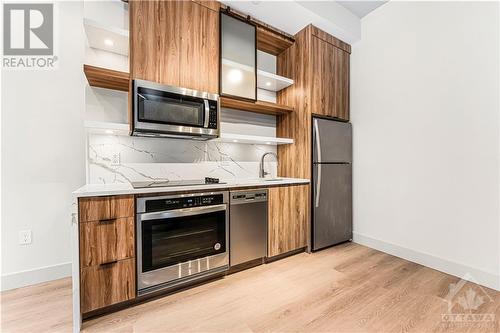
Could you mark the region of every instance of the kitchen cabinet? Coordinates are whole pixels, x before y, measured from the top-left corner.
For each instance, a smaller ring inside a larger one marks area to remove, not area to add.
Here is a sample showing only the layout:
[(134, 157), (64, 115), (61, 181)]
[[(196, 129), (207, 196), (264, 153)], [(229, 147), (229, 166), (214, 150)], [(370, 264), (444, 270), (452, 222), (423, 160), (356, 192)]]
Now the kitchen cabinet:
[(93, 221), (80, 224), (80, 261), (81, 267), (85, 267), (104, 264), (114, 261), (126, 259), (134, 257), (134, 245), (135, 239), (134, 224), (134, 217), (128, 217), (102, 221)]
[(348, 120), (349, 118), (349, 53), (348, 53), (313, 35), (311, 39), (312, 45), (312, 59), (311, 63), (313, 75), (312, 82), (314, 88), (311, 92), (311, 113)]
[(129, 300), (135, 298), (135, 260), (134, 258), (107, 264), (99, 265), (83, 268), (81, 270), (81, 309), (82, 313), (86, 313), (95, 310), (114, 304)]
[(130, 73), (132, 79), (141, 79), (181, 87), (214, 93), (218, 93), (219, 87), (219, 12), (213, 8), (218, 8), (218, 2), (211, 3), (188, 1), (161, 1), (130, 1), (129, 5), (130, 25)]
[(81, 311), (85, 313), (135, 298), (136, 287), (135, 260), (135, 200), (133, 195), (126, 195), (122, 196), (112, 196), (83, 198), (79, 199), (79, 238)]
[(220, 91), (221, 95), (247, 99), (256, 100), (257, 84), (256, 69), (256, 51), (256, 27), (248, 22), (221, 12), (220, 20), (221, 38), (221, 71), (220, 78), (221, 82)]
[(299, 185), (297, 186), (291, 186), (275, 187), (269, 188), (268, 201), (268, 257), (272, 257), (303, 248), (307, 246), (308, 223), (309, 185)]
[(294, 79), (294, 85), (279, 92), (278, 97), (278, 102), (300, 109), (307, 115), (314, 114), (338, 118), (344, 120), (349, 120), (349, 77), (350, 55), (351, 49), (349, 45), (322, 31), (312, 25), (308, 25), (295, 36), (295, 43), (277, 57), (277, 64), (278, 74), (287, 77)]

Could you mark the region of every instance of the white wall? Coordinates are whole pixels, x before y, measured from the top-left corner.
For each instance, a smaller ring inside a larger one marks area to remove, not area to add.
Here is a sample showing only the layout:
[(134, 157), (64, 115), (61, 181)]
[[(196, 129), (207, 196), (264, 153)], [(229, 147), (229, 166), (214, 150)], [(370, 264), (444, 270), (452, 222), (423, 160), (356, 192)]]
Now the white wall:
[[(84, 78), (82, 68), (84, 50), (82, 21), (83, 13), (83, 2), (58, 2), (57, 20), (59, 29), (54, 32), (58, 43), (58, 69), (42, 71), (2, 71), (2, 120), (1, 125), (2, 147), (2, 191), (1, 195), (2, 213), (1, 217), (2, 277), (2, 290), (70, 275), (71, 270), (70, 221), (72, 199), (71, 192), (85, 182), (85, 147), (83, 127), (84, 101)], [(19, 230), (32, 229), (32, 245), (18, 245)]]
[(499, 223), (499, 89), (499, 4), (492, 2), (397, 2), (391, 1), (362, 19), (362, 40), (353, 47), (351, 62), (351, 111), (354, 135), (354, 240), (458, 276), (468, 273), (479, 282), (487, 286), (499, 288)]

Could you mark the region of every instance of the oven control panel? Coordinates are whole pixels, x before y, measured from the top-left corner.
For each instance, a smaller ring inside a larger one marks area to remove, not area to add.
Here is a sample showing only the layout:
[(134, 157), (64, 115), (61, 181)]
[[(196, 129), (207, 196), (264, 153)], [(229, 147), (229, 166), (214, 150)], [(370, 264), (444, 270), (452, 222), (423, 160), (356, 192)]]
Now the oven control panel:
[(145, 208), (146, 212), (152, 212), (170, 210), (203, 206), (216, 205), (224, 203), (224, 199), (223, 194), (212, 194), (214, 195), (193, 196), (185, 197), (181, 197), (162, 199), (150, 199), (145, 202)]

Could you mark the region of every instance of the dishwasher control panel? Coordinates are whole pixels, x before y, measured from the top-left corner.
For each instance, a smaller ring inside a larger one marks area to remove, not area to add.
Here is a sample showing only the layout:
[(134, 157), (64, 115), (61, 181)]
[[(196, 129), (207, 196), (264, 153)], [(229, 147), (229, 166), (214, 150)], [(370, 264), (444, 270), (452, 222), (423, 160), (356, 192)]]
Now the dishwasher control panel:
[(265, 190), (263, 191), (259, 191), (237, 192), (232, 192), (231, 195), (231, 201), (232, 203), (237, 202), (258, 201), (263, 201), (267, 200), (267, 191)]

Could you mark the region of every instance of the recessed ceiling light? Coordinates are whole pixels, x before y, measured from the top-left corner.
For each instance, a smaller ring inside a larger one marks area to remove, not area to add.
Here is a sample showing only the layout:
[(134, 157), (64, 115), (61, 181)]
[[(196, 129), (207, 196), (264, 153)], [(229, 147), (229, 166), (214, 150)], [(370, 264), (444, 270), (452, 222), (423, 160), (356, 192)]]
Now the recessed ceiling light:
[(232, 83), (239, 83), (241, 82), (243, 77), (243, 73), (238, 69), (232, 69), (228, 72), (227, 77), (228, 75), (228, 80)]
[(270, 145), (272, 143), (270, 142), (266, 142), (266, 144)]
[(239, 141), (235, 139), (232, 141), (235, 142), (235, 143)]
[(113, 40), (109, 39), (104, 39), (104, 44), (108, 46), (113, 46), (114, 44)]
[(109, 134), (114, 134), (113, 130), (108, 130), (110, 129), (104, 131), (106, 132), (104, 133)]
[(267, 81), (269, 82), (266, 82), (266, 86), (271, 86), (271, 82)]

